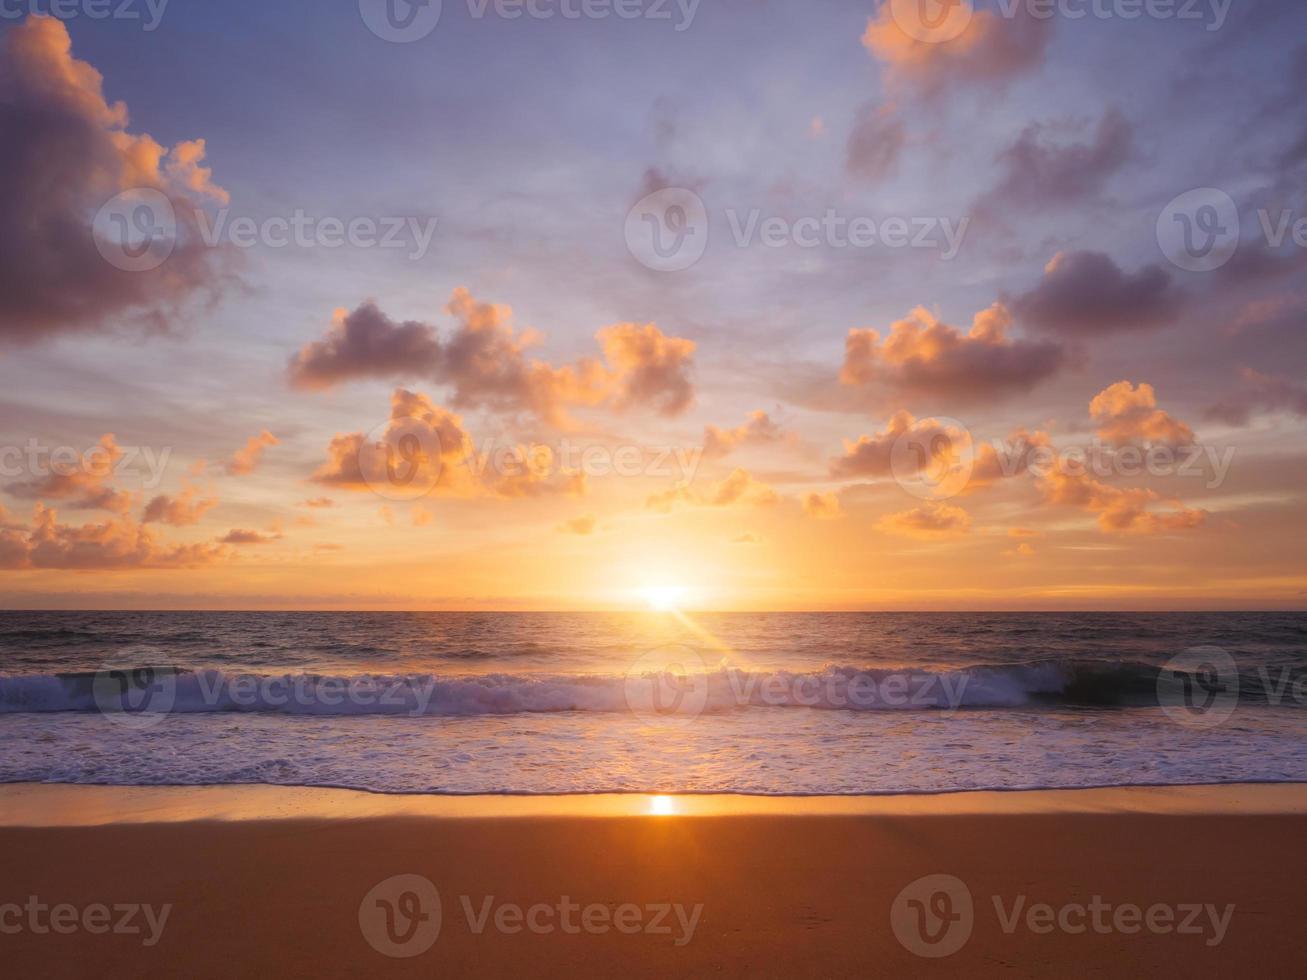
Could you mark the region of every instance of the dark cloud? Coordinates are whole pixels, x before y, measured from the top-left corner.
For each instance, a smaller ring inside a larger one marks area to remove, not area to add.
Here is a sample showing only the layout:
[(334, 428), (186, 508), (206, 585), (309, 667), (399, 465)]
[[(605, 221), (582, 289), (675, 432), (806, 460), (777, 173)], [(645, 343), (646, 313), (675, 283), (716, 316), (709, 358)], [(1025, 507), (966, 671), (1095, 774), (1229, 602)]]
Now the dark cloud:
[(997, 185), (982, 201), (982, 207), (993, 209), (1044, 207), (1080, 202), (1097, 195), (1108, 178), (1119, 170), (1130, 158), (1133, 145), (1133, 127), (1117, 109), (1111, 107), (1098, 124), (1091, 141), (1084, 143), (1067, 143), (1056, 141), (1054, 127), (1039, 122), (1027, 126), (1015, 142), (1000, 153), (998, 159), (1003, 175)]
[(860, 109), (847, 143), (846, 156), (846, 169), (851, 176), (868, 181), (877, 181), (892, 175), (896, 170), (906, 139), (905, 127), (892, 107), (869, 103)]
[[(169, 151), (148, 136), (129, 134), (126, 106), (104, 101), (101, 75), (87, 63), (74, 59), (66, 27), (59, 20), (35, 15), (6, 32), (0, 44), (0, 340), (30, 343), (60, 331), (93, 329), (128, 320), (153, 330), (167, 329), (198, 298), (214, 298), (228, 275), (228, 252), (206, 246), (200, 238), (191, 194), (226, 200), (226, 194), (209, 181), (202, 140), (181, 143)], [(160, 266), (147, 271), (124, 271), (107, 260), (98, 247), (91, 221), (101, 207), (121, 192), (136, 189), (156, 191), (172, 206), (178, 226), (176, 248)]]
[(1158, 265), (1149, 265), (1134, 273), (1124, 272), (1107, 254), (1083, 251), (1058, 253), (1045, 268), (1042, 282), (1034, 289), (1016, 298), (1011, 304), (1014, 313), (1030, 326), (1060, 334), (1085, 337), (1160, 327), (1174, 322), (1181, 312), (1183, 299), (1170, 274)]

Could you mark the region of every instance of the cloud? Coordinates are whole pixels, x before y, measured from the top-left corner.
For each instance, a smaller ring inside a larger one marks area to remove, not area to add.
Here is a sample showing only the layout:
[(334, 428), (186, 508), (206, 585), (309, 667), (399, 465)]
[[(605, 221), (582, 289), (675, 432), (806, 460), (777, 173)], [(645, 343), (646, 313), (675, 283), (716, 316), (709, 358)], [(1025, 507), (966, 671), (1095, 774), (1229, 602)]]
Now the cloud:
[(581, 536), (588, 536), (594, 533), (597, 523), (597, 517), (591, 513), (564, 522), (558, 526), (558, 530), (563, 533)]
[(194, 487), (187, 487), (175, 497), (160, 494), (151, 499), (145, 509), (142, 519), (142, 524), (155, 523), (162, 523), (174, 526), (187, 526), (197, 524), (206, 513), (218, 505), (218, 499), (214, 497), (199, 499), (199, 490)]
[(1243, 426), (1248, 424), (1254, 414), (1284, 411), (1299, 417), (1307, 417), (1307, 387), (1289, 377), (1262, 373), (1244, 366), (1240, 372), (1243, 388), (1231, 398), (1213, 406), (1206, 413), (1208, 417), (1234, 426)]
[[(952, 30), (952, 19), (970, 8), (955, 4), (950, 15), (934, 30), (923, 18), (925, 4), (883, 0), (862, 36), (862, 44), (885, 66), (890, 82), (897, 89), (910, 90), (928, 99), (948, 91), (965, 91), (984, 86), (997, 88), (1042, 64), (1052, 31), (1052, 19), (1032, 17), (1024, 4), (1016, 4), (1012, 17), (1000, 17), (996, 11), (975, 11), (961, 31)], [(911, 34), (904, 28), (903, 17), (919, 17)]]
[(876, 523), (876, 529), (899, 536), (930, 540), (959, 537), (968, 534), (971, 528), (971, 518), (965, 511), (954, 505), (936, 502), (908, 511), (885, 516)]
[(662, 513), (671, 513), (679, 504), (710, 507), (728, 507), (740, 503), (748, 503), (760, 506), (769, 506), (778, 502), (780, 496), (766, 484), (757, 480), (743, 468), (736, 468), (724, 479), (712, 484), (704, 494), (685, 483), (678, 483), (667, 490), (650, 495), (646, 500), (646, 508)]
[(281, 534), (265, 534), (254, 530), (234, 529), (218, 540), (223, 544), (238, 545), (253, 545), (269, 543), (280, 539)]
[(893, 323), (883, 345), (876, 329), (853, 329), (847, 334), (840, 383), (851, 386), (881, 384), (901, 396), (948, 396), (958, 400), (984, 400), (1011, 393), (1027, 391), (1057, 373), (1066, 359), (1060, 344), (1044, 341), (1013, 340), (1006, 335), (1012, 318), (1004, 305), (997, 303), (975, 315), (967, 334), (943, 322), (922, 306), (914, 309), (907, 318)]
[(129, 569), (180, 569), (209, 565), (227, 556), (224, 548), (211, 544), (194, 544), (169, 547), (160, 543), (147, 527), (122, 518), (111, 519), (103, 523), (78, 526), (59, 524), (56, 510), (37, 504), (34, 511), (33, 526), (30, 531), (0, 530), (0, 569), (52, 569), (98, 571)]
[(846, 170), (851, 176), (868, 181), (878, 181), (895, 173), (906, 139), (905, 127), (892, 107), (869, 102), (860, 109), (849, 137), (846, 150)]
[(318, 509), (332, 508), (336, 505), (332, 499), (325, 497), (319, 497), (310, 499), (304, 501), (302, 506)]
[(515, 446), (512, 451), (478, 456), (461, 417), (434, 403), (426, 396), (400, 387), (391, 394), (391, 416), (383, 432), (371, 439), (361, 433), (337, 434), (327, 448), (327, 460), (312, 475), (312, 482), (349, 491), (387, 493), (393, 490), (408, 500), (434, 492), (463, 497), (494, 496), (509, 499), (555, 496), (584, 497), (588, 492), (586, 473), (557, 467), (554, 453), (546, 446)]
[(1136, 387), (1129, 381), (1120, 381), (1103, 390), (1092, 399), (1089, 408), (1090, 414), (1098, 428), (1098, 436), (1111, 445), (1145, 444), (1177, 446), (1191, 445), (1194, 441), (1194, 433), (1188, 426), (1157, 407), (1156, 393), (1152, 385), (1143, 383)]
[(1001, 450), (991, 443), (981, 443), (977, 449), (972, 464), (972, 468), (965, 490), (974, 491), (990, 486), (1003, 479), (1021, 476), (1028, 473), (1038, 453), (1052, 451), (1052, 442), (1048, 433), (1040, 430), (1033, 432), (1020, 428), (1012, 432), (1003, 443)]
[(1061, 143), (1051, 138), (1053, 127), (1035, 122), (1025, 128), (1015, 142), (1000, 153), (998, 159), (1003, 175), (997, 185), (982, 201), (990, 209), (1021, 207), (1047, 207), (1083, 201), (1098, 194), (1107, 180), (1129, 160), (1133, 147), (1133, 127), (1117, 109), (1109, 108), (1099, 123), (1089, 143)]
[(289, 369), (292, 384), (303, 389), (322, 390), (354, 379), (407, 377), (414, 379), (431, 376), (441, 369), (444, 351), (433, 328), (423, 323), (412, 321), (397, 323), (389, 318), (370, 300), (351, 312), (340, 308), (335, 313), (332, 326), (325, 339), (308, 344), (293, 357)]
[(741, 545), (756, 545), (762, 543), (762, 539), (756, 534), (752, 532), (744, 532), (734, 536), (730, 540), (730, 544)]
[(837, 495), (833, 493), (825, 493), (809, 492), (802, 497), (802, 508), (805, 516), (816, 519), (833, 519), (845, 516)]
[(1158, 493), (1146, 488), (1118, 488), (1105, 484), (1082, 472), (1072, 472), (1059, 467), (1042, 476), (1040, 482), (1046, 498), (1050, 503), (1075, 507), (1096, 514), (1100, 528), (1105, 532), (1150, 534), (1191, 529), (1203, 524), (1207, 515), (1203, 510), (1186, 508), (1172, 500), (1170, 512), (1158, 513), (1149, 510), (1150, 505), (1163, 499)]
[(76, 458), (68, 461), (53, 454), (47, 464), (47, 472), (38, 479), (8, 484), (5, 488), (8, 493), (20, 499), (63, 501), (72, 509), (104, 510), (125, 515), (135, 506), (137, 495), (112, 489), (107, 484), (123, 454), (111, 432), (101, 437), (96, 447)]
[(414, 321), (396, 323), (369, 301), (352, 312), (338, 311), (326, 338), (306, 345), (290, 360), (289, 379), (296, 388), (321, 391), (350, 380), (375, 378), (424, 379), (453, 388), (451, 402), (457, 408), (484, 408), (505, 412), (527, 411), (552, 424), (565, 423), (568, 408), (606, 404), (617, 411), (646, 407), (666, 416), (681, 414), (694, 402), (694, 391), (690, 376), (695, 342), (665, 335), (653, 324), (615, 324), (597, 332), (602, 358), (586, 358), (558, 367), (528, 356), (528, 350), (541, 339), (534, 331), (516, 332), (509, 306), (479, 302), (463, 287), (456, 289), (445, 309), (459, 324), (445, 341), (434, 326)]
[(704, 442), (704, 456), (711, 459), (725, 457), (743, 444), (766, 444), (782, 440), (785, 436), (780, 426), (772, 420), (766, 412), (759, 410), (751, 413), (747, 422), (735, 429), (725, 430), (712, 425), (706, 426)]
[(259, 434), (251, 437), (243, 448), (234, 453), (225, 465), (226, 472), (233, 476), (249, 475), (256, 468), (266, 448), (278, 445), (280, 441), (266, 429)]
[(467, 471), (456, 466), (472, 457), (473, 441), (463, 427), (461, 417), (435, 404), (422, 394), (399, 388), (392, 393), (390, 419), (381, 437), (370, 442), (363, 433), (337, 434), (329, 443), (326, 462), (310, 478), (318, 484), (354, 491), (369, 491), (376, 488), (401, 487), (405, 496), (433, 491), (436, 487), (457, 488)]
[[(212, 184), (208, 169), (201, 166), (206, 146), (202, 140), (182, 142), (169, 151), (147, 135), (130, 134), (126, 105), (105, 102), (100, 72), (73, 57), (67, 28), (59, 19), (33, 15), (4, 33), (0, 49), (0, 340), (35, 342), (62, 331), (98, 329), (116, 321), (132, 321), (156, 330), (166, 330), (195, 298), (214, 299), (229, 276), (228, 252), (208, 247), (201, 241), (192, 195), (225, 202), (226, 192)], [(149, 271), (125, 271), (108, 262), (97, 246), (91, 218), (120, 191), (150, 189), (167, 197), (177, 220), (177, 246), (163, 264)]]
[(676, 416), (687, 410), (694, 403), (694, 389), (689, 376), (696, 344), (688, 339), (665, 336), (653, 323), (641, 325), (626, 323), (604, 328), (597, 335), (611, 369), (611, 382), (616, 389), (615, 402), (619, 409), (648, 405), (664, 416)]
[[(845, 439), (843, 456), (830, 460), (830, 474), (838, 478), (883, 477), (898, 471), (900, 476), (907, 476), (940, 466), (951, 466), (959, 452), (972, 444), (969, 434), (958, 428), (933, 418), (918, 420), (903, 409), (893, 415), (884, 430), (872, 436), (862, 435), (855, 443)], [(895, 444), (901, 445), (896, 457)], [(913, 451), (916, 446), (922, 447), (921, 451)]]
[(1149, 265), (1132, 274), (1126, 273), (1105, 253), (1082, 252), (1058, 252), (1045, 268), (1043, 280), (1035, 289), (1020, 296), (1012, 304), (1013, 312), (1025, 322), (1040, 329), (1072, 336), (1092, 336), (1158, 327), (1172, 323), (1180, 312), (1181, 295), (1173, 285), (1170, 274), (1157, 265)]
[(675, 508), (679, 503), (694, 504), (699, 502), (699, 497), (693, 493), (688, 485), (683, 483), (678, 483), (665, 491), (657, 492), (646, 498), (645, 508), (662, 513), (671, 513)]

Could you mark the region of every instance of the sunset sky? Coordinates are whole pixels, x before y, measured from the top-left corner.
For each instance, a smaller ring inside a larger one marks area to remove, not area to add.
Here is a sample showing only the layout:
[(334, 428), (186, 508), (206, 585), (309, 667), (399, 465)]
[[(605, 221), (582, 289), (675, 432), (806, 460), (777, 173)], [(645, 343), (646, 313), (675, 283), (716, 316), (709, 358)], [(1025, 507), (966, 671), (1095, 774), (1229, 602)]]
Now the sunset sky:
[[(1307, 7), (1296, 0), (1200, 0), (1194, 18), (1032, 17), (1021, 4), (980, 3), (954, 39), (916, 39), (876, 0), (670, 2), (667, 17), (512, 17), (449, 0), (429, 35), (397, 44), (368, 29), (368, 1), (170, 3), (158, 21), (0, 19), (0, 601), (5, 607), (619, 609), (671, 589), (686, 606), (713, 609), (1301, 608), (1307, 591), (1307, 181), (1307, 44)], [(145, 188), (177, 217), (174, 248), (158, 267), (132, 272), (105, 258), (106, 204)], [(648, 210), (672, 201), (663, 231), (706, 235), (706, 251), (684, 269), (657, 268), (640, 244)], [(334, 243), (332, 225), (359, 219), (395, 241)], [(406, 464), (420, 445), (415, 481), (387, 482), (386, 440)], [(1213, 251), (1176, 252), (1187, 225), (1224, 236)], [(1089, 448), (1102, 473), (1065, 465)], [(312, 230), (298, 243), (279, 236), (298, 219)]]

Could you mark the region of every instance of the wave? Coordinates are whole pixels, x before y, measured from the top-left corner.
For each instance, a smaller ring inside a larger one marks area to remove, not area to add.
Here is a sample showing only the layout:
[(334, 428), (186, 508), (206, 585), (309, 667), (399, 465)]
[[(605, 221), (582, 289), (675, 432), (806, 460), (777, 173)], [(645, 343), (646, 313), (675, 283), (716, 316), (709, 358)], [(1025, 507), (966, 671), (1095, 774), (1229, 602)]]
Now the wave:
[(622, 675), (578, 674), (487, 674), (481, 675), (391, 674), (328, 675), (309, 673), (262, 674), (147, 666), (108, 669), (97, 672), (0, 676), (0, 714), (51, 712), (263, 712), (312, 715), (468, 716), (566, 712), (622, 712), (651, 715), (688, 716), (747, 708), (806, 708), (855, 711), (1157, 706), (1159, 666), (1136, 663), (1038, 661), (943, 670), (897, 670), (831, 665), (817, 671), (749, 671), (726, 665), (700, 672), (656, 669)]

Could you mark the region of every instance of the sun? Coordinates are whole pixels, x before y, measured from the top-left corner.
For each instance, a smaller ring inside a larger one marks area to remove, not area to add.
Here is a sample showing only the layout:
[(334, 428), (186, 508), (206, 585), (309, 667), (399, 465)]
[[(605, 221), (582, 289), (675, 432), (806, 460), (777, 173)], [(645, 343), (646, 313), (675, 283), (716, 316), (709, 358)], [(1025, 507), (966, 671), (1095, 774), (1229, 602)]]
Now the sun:
[(688, 596), (688, 590), (682, 586), (664, 585), (650, 585), (638, 590), (639, 594), (651, 609), (658, 611), (674, 611), (680, 608), (685, 602)]

